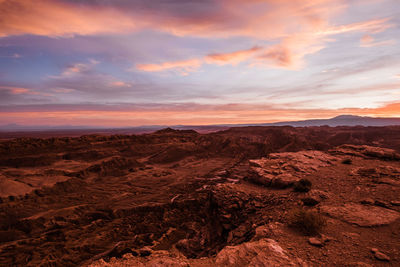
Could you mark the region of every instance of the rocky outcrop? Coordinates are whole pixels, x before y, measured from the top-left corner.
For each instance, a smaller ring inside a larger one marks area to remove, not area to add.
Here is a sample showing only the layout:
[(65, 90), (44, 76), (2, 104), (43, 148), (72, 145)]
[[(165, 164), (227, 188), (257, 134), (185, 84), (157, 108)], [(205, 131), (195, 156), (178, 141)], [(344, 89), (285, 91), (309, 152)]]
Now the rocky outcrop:
[(79, 177), (86, 177), (90, 175), (91, 174), (95, 174), (99, 176), (114, 176), (123, 175), (124, 173), (127, 169), (141, 166), (143, 165), (135, 160), (128, 159), (121, 157), (114, 157), (110, 159), (103, 161), (99, 164), (95, 164), (82, 171), (81, 171), (76, 175)]
[(235, 267), (248, 266), (303, 266), (304, 262), (299, 259), (291, 257), (280, 245), (279, 243), (271, 239), (259, 239), (261, 240), (244, 243), (237, 246), (228, 246), (221, 250), (216, 257), (215, 262), (216, 266), (231, 266)]
[[(181, 267), (195, 266), (194, 264), (190, 265), (190, 262), (196, 262), (199, 260), (189, 260), (183, 256), (178, 256), (173, 254), (168, 251), (162, 250), (153, 252), (150, 256), (146, 257), (135, 256), (129, 253), (122, 256), (122, 258), (118, 259), (114, 257), (108, 263), (102, 259), (92, 263), (87, 267), (124, 267), (129, 266), (144, 267), (148, 266), (157, 267), (176, 267), (174, 266)], [(209, 263), (213, 263), (210, 260)]]
[(397, 168), (389, 166), (385, 166), (381, 165), (383, 166), (373, 167), (359, 167), (352, 170), (351, 174), (359, 176), (365, 179), (368, 179), (375, 183), (380, 184), (388, 184), (394, 186), (399, 186), (400, 188), (400, 168)]
[(381, 226), (390, 224), (394, 222), (400, 218), (400, 213), (395, 211), (380, 207), (374, 206), (367, 206), (353, 203), (349, 203), (342, 206), (322, 206), (321, 209), (322, 211), (330, 216), (344, 221), (350, 223), (355, 224), (359, 226), (366, 227)]
[(153, 163), (157, 163), (166, 164), (175, 162), (184, 159), (184, 158), (189, 156), (193, 156), (195, 151), (191, 150), (187, 147), (181, 147), (171, 146), (160, 152), (154, 155), (149, 158), (149, 161)]
[(353, 145), (345, 144), (347, 145), (342, 145), (337, 148), (336, 148), (332, 151), (337, 154), (354, 156), (366, 158), (376, 158), (382, 160), (400, 160), (400, 154), (395, 151), (395, 150), (387, 148), (377, 147), (365, 145)]
[(10, 195), (23, 195), (30, 192), (34, 190), (34, 188), (24, 183), (10, 179), (0, 174), (0, 197), (6, 197)]
[(187, 266), (218, 266), (223, 267), (227, 266), (236, 267), (257, 266), (261, 267), (274, 266), (308, 266), (305, 262), (298, 258), (289, 255), (287, 251), (281, 247), (279, 243), (272, 239), (264, 238), (256, 241), (246, 242), (236, 246), (227, 246), (223, 249), (214, 257), (210, 258), (190, 259), (178, 254), (165, 251), (154, 251), (147, 257), (142, 257), (138, 255), (126, 254), (120, 259), (113, 258), (108, 262), (101, 259), (89, 265), (89, 267), (102, 267), (111, 266), (115, 267), (124, 266), (152, 266), (156, 267), (169, 266)]
[(322, 167), (330, 166), (336, 162), (338, 158), (320, 151), (302, 151), (298, 152), (272, 153), (268, 157), (249, 161), (251, 166), (251, 173), (248, 177), (249, 180), (257, 184), (269, 187), (282, 188), (290, 187), (303, 176), (306, 175), (311, 174)]

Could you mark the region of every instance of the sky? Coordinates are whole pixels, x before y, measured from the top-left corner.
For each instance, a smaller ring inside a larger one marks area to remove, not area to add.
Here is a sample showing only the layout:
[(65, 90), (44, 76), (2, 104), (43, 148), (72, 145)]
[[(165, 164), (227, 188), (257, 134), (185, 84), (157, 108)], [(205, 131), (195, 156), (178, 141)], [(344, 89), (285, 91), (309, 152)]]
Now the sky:
[(59, 125), (121, 127), (145, 125), (186, 125), (258, 123), (333, 117), (342, 114), (381, 117), (400, 117), (400, 1), (394, 0), (113, 0), (0, 0), (0, 125), (15, 124), (30, 126)]

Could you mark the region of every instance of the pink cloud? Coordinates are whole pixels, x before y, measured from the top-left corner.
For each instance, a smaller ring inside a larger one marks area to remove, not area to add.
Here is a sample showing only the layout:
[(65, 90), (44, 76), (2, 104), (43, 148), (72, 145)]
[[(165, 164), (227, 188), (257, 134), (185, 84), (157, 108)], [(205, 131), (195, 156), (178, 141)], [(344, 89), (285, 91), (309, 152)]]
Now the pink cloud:
[(394, 26), (394, 25), (390, 23), (388, 18), (385, 18), (381, 19), (376, 19), (365, 21), (349, 24), (338, 26), (329, 27), (318, 32), (318, 34), (323, 35), (331, 35), (347, 33), (352, 32), (364, 32), (372, 34), (374, 34), (382, 32)]
[(118, 87), (124, 87), (131, 86), (127, 83), (122, 81), (114, 81), (110, 83), (111, 86)]
[(369, 44), (373, 42), (374, 42), (375, 39), (370, 35), (369, 34), (365, 34), (365, 36), (364, 34), (360, 41), (362, 45), (363, 44)]
[(137, 64), (135, 68), (141, 71), (152, 72), (172, 71), (176, 71), (183, 75), (187, 75), (189, 72), (193, 72), (201, 66), (201, 60), (197, 59), (190, 59), (186, 60), (178, 61), (165, 62), (157, 64)]
[(266, 50), (264, 54), (261, 55), (257, 58), (260, 60), (265, 60), (272, 63), (273, 65), (285, 68), (289, 68), (289, 67), (293, 66), (293, 56), (289, 48), (279, 45), (270, 48)]
[(231, 52), (225, 53), (216, 53), (210, 54), (205, 57), (205, 61), (210, 64), (214, 64), (221, 65), (229, 64), (236, 65), (248, 59), (261, 50), (263, 49), (259, 46), (255, 46), (249, 49), (248, 49)]
[(394, 40), (376, 41), (375, 40), (371, 35), (365, 34), (360, 40), (360, 47), (373, 47), (380, 46), (393, 45), (397, 42)]

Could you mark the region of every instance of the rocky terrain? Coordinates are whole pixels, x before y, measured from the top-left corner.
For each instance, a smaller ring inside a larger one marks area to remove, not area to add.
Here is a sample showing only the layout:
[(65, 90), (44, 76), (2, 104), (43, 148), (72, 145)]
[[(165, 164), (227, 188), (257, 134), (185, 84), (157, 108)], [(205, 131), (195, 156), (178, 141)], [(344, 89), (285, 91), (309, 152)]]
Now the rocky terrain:
[(0, 141), (0, 266), (400, 266), (400, 127), (243, 127), (207, 134), (200, 134), (194, 131), (165, 129), (150, 134), (134, 135), (87, 135), (79, 137), (35, 138), (20, 138)]

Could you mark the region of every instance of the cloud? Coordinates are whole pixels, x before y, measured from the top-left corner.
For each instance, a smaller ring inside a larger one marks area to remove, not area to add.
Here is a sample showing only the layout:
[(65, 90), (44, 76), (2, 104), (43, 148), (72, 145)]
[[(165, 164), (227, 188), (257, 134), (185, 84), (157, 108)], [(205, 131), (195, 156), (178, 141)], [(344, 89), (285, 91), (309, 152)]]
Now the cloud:
[(361, 42), (361, 46), (366, 45), (367, 45), (374, 42), (375, 39), (370, 35), (368, 34), (364, 34), (366, 35), (363, 35), (360, 41)]
[(256, 46), (249, 49), (241, 50), (225, 53), (215, 53), (207, 55), (202, 58), (191, 59), (178, 61), (170, 61), (164, 62), (157, 64), (138, 64), (130, 70), (136, 70), (148, 72), (155, 72), (172, 71), (177, 72), (182, 75), (187, 75), (191, 72), (198, 70), (202, 65), (206, 63), (211, 64), (224, 65), (228, 64), (235, 65), (250, 58), (257, 52), (263, 49), (260, 47)]
[(253, 48), (248, 49), (231, 52), (225, 53), (214, 53), (210, 54), (205, 57), (205, 61), (210, 64), (224, 65), (227, 64), (236, 65), (248, 59), (261, 50), (262, 50), (262, 48), (258, 46), (251, 47)]
[(382, 32), (394, 26), (395, 25), (389, 22), (389, 18), (385, 18), (381, 19), (376, 19), (359, 22), (345, 25), (329, 27), (317, 33), (320, 35), (333, 35), (346, 33), (353, 32), (364, 32), (372, 34), (374, 34)]
[[(349, 1), (343, 0), (226, 0), (184, 1), (172, 0), (168, 1), (160, 0), (147, 1), (137, 0), (100, 1), (44, 0), (31, 1), (19, 0), (0, 1), (0, 36), (31, 34), (54, 37), (68, 37), (79, 35), (124, 34), (150, 29), (178, 36), (190, 36), (206, 38), (247, 37), (265, 41), (272, 41), (276, 44), (266, 48), (263, 54), (256, 57), (256, 64), (291, 69), (300, 69), (304, 64), (304, 56), (315, 53), (323, 49), (331, 36), (344, 33), (361, 32), (368, 34), (379, 33), (393, 26), (389, 18), (383, 18), (341, 25), (332, 25), (331, 20), (347, 8)], [(184, 75), (196, 70), (202, 63), (195, 59), (168, 61), (157, 64), (138, 64), (136, 69), (152, 72), (174, 70)], [(261, 48), (253, 47), (242, 51), (213, 53), (203, 58), (206, 62), (220, 65), (229, 64), (236, 65), (253, 57)], [(373, 45), (383, 45), (387, 43), (376, 43)]]
[(265, 51), (265, 53), (259, 56), (258, 57), (259, 63), (262, 59), (262, 61), (267, 61), (271, 63), (276, 66), (286, 68), (292, 68), (294, 65), (294, 61), (292, 52), (287, 47), (280, 45), (276, 45), (278, 46), (271, 47)]
[(52, 95), (48, 94), (40, 92), (35, 91), (31, 89), (19, 87), (7, 86), (1, 86), (0, 84), (0, 90), (9, 92), (10, 94), (17, 95), (39, 95), (46, 96), (50, 96)]
[[(393, 26), (388, 19), (377, 19), (338, 26), (330, 26), (324, 22), (317, 20), (311, 23), (309, 29), (304, 30), (300, 29), (299, 31), (292, 34), (288, 34), (283, 31), (279, 39), (277, 44), (264, 47), (256, 46), (246, 49), (231, 52), (211, 53), (200, 60), (203, 63), (222, 65), (230, 64), (235, 65), (245, 61), (252, 61), (249, 65), (256, 66), (264, 66), (294, 70), (301, 69), (305, 64), (304, 59), (306, 55), (314, 54), (325, 48), (326, 43), (336, 41), (331, 38), (336, 35), (354, 32), (365, 32), (362, 42), (362, 47), (368, 47), (395, 44), (393, 40), (378, 42), (374, 42), (369, 34), (381, 32)], [(176, 62), (167, 62), (160, 64), (143, 64), (148, 69), (142, 68), (137, 69), (147, 71), (162, 71), (168, 68), (174, 68), (174, 64), (180, 64), (187, 61), (178, 61)], [(194, 71), (199, 67), (200, 63), (196, 59), (196, 67), (184, 73)]]
[(120, 81), (114, 81), (109, 84), (116, 87), (130, 87), (130, 84), (126, 82)]
[(72, 64), (66, 67), (62, 73), (61, 76), (69, 76), (76, 75), (89, 72), (93, 69), (95, 65), (99, 64), (101, 62), (92, 59), (88, 61), (90, 62), (80, 63), (78, 63)]
[(204, 105), (193, 103), (157, 104), (119, 104), (107, 105), (91, 104), (69, 105), (31, 105), (9, 106), (0, 106), (0, 124), (15, 123), (25, 125), (76, 125), (120, 127), (157, 124), (164, 125), (170, 125), (183, 124), (190, 125), (240, 123), (263, 123), (279, 121), (310, 119), (316, 118), (316, 113), (318, 118), (328, 118), (343, 114), (350, 114), (368, 116), (393, 117), (400, 114), (400, 103), (396, 102), (380, 106), (375, 108), (307, 109), (284, 108), (274, 105), (262, 104), (244, 104)]
[(0, 2), (0, 37), (27, 34), (56, 37), (66, 37), (76, 35), (88, 35), (108, 33), (119, 33), (136, 29), (136, 23), (134, 19), (120, 11), (115, 9), (100, 6), (96, 8), (85, 7), (76, 3), (74, 4), (56, 0), (37, 0), (33, 1), (19, 0), (5, 0)]
[[(328, 27), (316, 32), (301, 32), (282, 38), (280, 43), (269, 47), (265, 49), (263, 54), (258, 55), (253, 65), (263, 65), (294, 70), (301, 69), (304, 65), (304, 57), (307, 55), (316, 53), (325, 48), (327, 42), (332, 42), (331, 36), (352, 32), (360, 32), (377, 33), (385, 30), (393, 25), (388, 23), (388, 19), (382, 19), (380, 20), (372, 20), (345, 25)], [(391, 42), (370, 43), (371, 46), (390, 44)], [(365, 37), (366, 40), (369, 37)]]
[(43, 92), (30, 88), (20, 86), (8, 85), (0, 85), (0, 105), (12, 105), (16, 104), (39, 103), (48, 103), (54, 99), (53, 94), (47, 92)]
[(393, 45), (397, 42), (394, 40), (388, 40), (377, 42), (371, 35), (365, 34), (360, 40), (360, 47), (373, 47), (380, 46)]
[(0, 58), (13, 58), (16, 59), (21, 58), (23, 57), (19, 54), (17, 53), (13, 53), (15, 54), (9, 55), (0, 56)]
[(72, 93), (83, 93), (87, 95), (93, 95), (104, 96), (117, 95), (127, 93), (134, 85), (130, 82), (121, 80), (111, 75), (99, 71), (95, 68), (100, 64), (100, 61), (92, 59), (85, 62), (79, 62), (67, 65), (61, 72), (60, 74), (47, 77), (43, 84), (43, 87), (48, 89), (53, 92), (65, 94)]
[[(130, 74), (127, 78), (120, 75), (113, 75), (103, 71), (104, 64), (94, 60), (90, 60), (67, 65), (58, 75), (49, 76), (41, 80), (40, 85), (35, 85), (41, 92), (52, 93), (56, 98), (52, 103), (66, 103), (71, 102), (80, 103), (85, 101), (89, 101), (102, 103), (115, 102), (128, 102), (133, 100), (147, 102), (157, 101), (162, 98), (165, 101), (182, 101), (184, 98), (187, 102), (193, 99), (213, 99), (218, 98), (216, 94), (200, 85), (174, 82), (159, 84), (145, 77), (137, 77), (138, 73)], [(169, 71), (176, 71), (180, 73), (185, 73), (191, 69), (184, 64), (173, 64), (177, 69), (168, 68)], [(8, 103), (0, 98), (0, 104)]]
[[(346, 6), (346, 0), (267, 0), (263, 1), (253, 0), (248, 1), (238, 0), (171, 1), (156, 0), (149, 2), (140, 0), (100, 1), (83, 1), (39, 0), (33, 1), (15, 0), (0, 1), (0, 36), (28, 34), (47, 36), (58, 36), (91, 35), (115, 33), (124, 33), (148, 29), (153, 29), (181, 36), (223, 37), (240, 36), (245, 36), (263, 39), (272, 39), (281, 38), (299, 32), (326, 31), (329, 26), (329, 18), (343, 10)], [(377, 31), (377, 26), (373, 23), (366, 25), (352, 25), (353, 28), (364, 27)], [(344, 31), (345, 27), (341, 29), (331, 29)]]
[(177, 61), (165, 62), (158, 64), (137, 64), (136, 67), (137, 70), (149, 72), (175, 71), (176, 71), (183, 75), (187, 75), (189, 72), (193, 72), (194, 71), (200, 67), (202, 63), (199, 59), (187, 59), (189, 60)]

